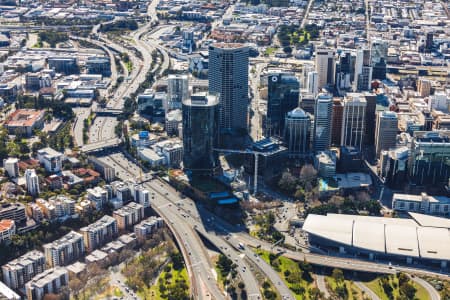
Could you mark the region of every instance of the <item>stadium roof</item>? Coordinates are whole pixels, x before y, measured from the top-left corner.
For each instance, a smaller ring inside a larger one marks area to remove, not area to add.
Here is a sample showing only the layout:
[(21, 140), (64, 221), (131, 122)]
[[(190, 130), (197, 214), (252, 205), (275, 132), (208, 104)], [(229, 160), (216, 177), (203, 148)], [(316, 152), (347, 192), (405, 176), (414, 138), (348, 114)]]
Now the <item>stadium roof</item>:
[(440, 260), (450, 260), (450, 220), (443, 218), (434, 217), (418, 214), (410, 214), (415, 219), (405, 219), (361, 216), (330, 214), (326, 216), (310, 214), (306, 219), (302, 228), (308, 233), (349, 247), (353, 247), (371, 252), (393, 255), (413, 257)]

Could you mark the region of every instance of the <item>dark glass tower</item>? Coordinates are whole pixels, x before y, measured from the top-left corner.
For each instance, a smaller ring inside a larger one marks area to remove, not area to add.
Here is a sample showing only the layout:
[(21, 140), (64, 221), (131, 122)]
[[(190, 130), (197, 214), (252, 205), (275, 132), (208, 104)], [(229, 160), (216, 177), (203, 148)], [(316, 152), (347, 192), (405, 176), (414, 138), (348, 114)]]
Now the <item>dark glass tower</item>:
[(275, 136), (282, 136), (284, 131), (285, 118), (288, 113), (299, 106), (299, 81), (292, 73), (280, 72), (275, 73), (268, 74), (268, 93), (267, 114), (265, 128), (266, 137)]
[(182, 104), (183, 122), (183, 143), (184, 149), (183, 162), (185, 171), (190, 175), (213, 175), (217, 169), (219, 165), (217, 157), (213, 150), (217, 143), (218, 131), (219, 109), (219, 101), (217, 97), (206, 93), (193, 94), (190, 98), (184, 100)]

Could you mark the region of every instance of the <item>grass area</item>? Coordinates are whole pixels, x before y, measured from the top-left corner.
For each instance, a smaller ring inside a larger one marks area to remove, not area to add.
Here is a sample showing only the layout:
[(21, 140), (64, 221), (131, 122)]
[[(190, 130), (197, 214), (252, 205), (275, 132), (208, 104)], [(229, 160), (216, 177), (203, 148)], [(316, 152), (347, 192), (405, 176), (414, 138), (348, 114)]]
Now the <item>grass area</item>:
[[(350, 280), (344, 280), (345, 289), (346, 289), (348, 297), (345, 299), (351, 300), (355, 300), (364, 299), (362, 291)], [(335, 292), (338, 286), (338, 284), (334, 278), (330, 276), (325, 276), (325, 281), (330, 289), (334, 292)]]
[(277, 51), (277, 48), (273, 47), (270, 47), (266, 48), (266, 49), (264, 54), (268, 56), (272, 55), (273, 54)]
[(193, 178), (191, 182), (191, 186), (205, 193), (218, 192), (220, 192), (227, 191), (226, 187), (221, 183), (213, 179), (204, 177), (200, 177), (202, 178)]
[[(385, 300), (389, 300), (389, 297), (384, 290), (382, 284), (382, 279), (379, 277), (365, 283), (380, 299)], [(422, 300), (429, 300), (430, 298), (428, 293), (422, 286), (417, 284), (411, 280), (410, 282), (416, 290), (415, 298)], [(393, 290), (392, 293), (395, 299), (399, 297), (400, 293), (398, 276), (391, 275), (387, 278), (389, 278), (389, 283)]]
[(184, 281), (189, 284), (187, 270), (184, 266), (181, 270), (175, 270), (172, 263), (169, 263), (163, 271), (162, 271), (156, 284), (155, 284), (149, 288), (146, 288), (142, 291), (137, 294), (143, 299), (150, 299), (161, 300), (167, 298), (162, 297), (161, 287), (160, 289), (161, 282), (166, 281), (163, 279), (171, 278), (168, 280), (169, 284), (169, 288), (175, 286), (177, 282), (185, 280)]
[(133, 68), (133, 65), (131, 61), (127, 61), (129, 62), (125, 62), (125, 65), (129, 73), (131, 73)]
[(311, 289), (315, 288), (311, 274), (310, 269), (306, 267), (311, 265), (307, 263), (303, 262), (298, 262), (285, 257), (281, 256), (274, 258), (274, 254), (264, 250), (256, 250), (257, 254), (269, 264), (280, 274), (280, 276), (286, 284), (293, 292), (297, 300), (307, 299), (311, 299)]
[(96, 295), (93, 299), (97, 300), (106, 299), (113, 297), (115, 297), (119, 298), (124, 296), (120, 289), (118, 287), (114, 286), (109, 286), (103, 293)]

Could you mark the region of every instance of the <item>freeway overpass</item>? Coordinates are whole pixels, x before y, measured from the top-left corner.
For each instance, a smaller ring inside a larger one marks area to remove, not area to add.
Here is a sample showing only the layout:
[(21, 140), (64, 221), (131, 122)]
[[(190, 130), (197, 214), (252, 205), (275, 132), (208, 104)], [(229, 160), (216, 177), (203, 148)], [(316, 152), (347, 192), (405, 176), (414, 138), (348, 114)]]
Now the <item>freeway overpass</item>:
[(111, 108), (105, 107), (107, 108), (97, 108), (97, 110), (95, 112), (96, 115), (99, 116), (110, 116), (115, 117), (121, 114), (122, 114), (122, 109), (115, 108)]
[(88, 144), (85, 144), (81, 149), (82, 152), (87, 153), (105, 150), (105, 149), (112, 148), (116, 147), (120, 145), (122, 141), (118, 138), (114, 138), (109, 140), (96, 142)]

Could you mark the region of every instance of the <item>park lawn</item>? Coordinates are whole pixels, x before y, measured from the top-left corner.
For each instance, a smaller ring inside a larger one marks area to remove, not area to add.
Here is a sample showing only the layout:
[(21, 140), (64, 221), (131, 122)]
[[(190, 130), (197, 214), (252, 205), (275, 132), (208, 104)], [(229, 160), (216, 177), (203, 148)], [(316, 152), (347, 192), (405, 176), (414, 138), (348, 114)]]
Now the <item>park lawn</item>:
[(417, 291), (416, 290), (416, 295), (415, 295), (417, 299), (424, 300), (431, 300), (429, 294), (424, 287), (414, 282), (413, 284)]
[(271, 55), (278, 49), (274, 47), (268, 47), (267, 49), (266, 47), (265, 54), (266, 55)]
[[(144, 290), (137, 293), (139, 297), (143, 299), (162, 300), (161, 294), (159, 290), (159, 287), (158, 280), (156, 280), (154, 285), (149, 288), (144, 288)], [(189, 284), (189, 280), (186, 267), (184, 267), (180, 270), (174, 270), (172, 267), (172, 263), (167, 264), (171, 268), (170, 272), (172, 275), (171, 282), (173, 283), (177, 281), (178, 280), (183, 279), (185, 280), (187, 284)], [(161, 278), (165, 278), (165, 275), (167, 272), (163, 270), (157, 279)]]
[[(373, 280), (365, 283), (369, 288), (373, 291), (383, 300), (389, 300), (380, 283), (380, 278), (377, 278)], [(411, 280), (411, 282), (416, 289), (416, 293), (415, 297), (418, 299), (423, 300), (427, 300), (431, 299), (427, 291), (420, 285)], [(398, 278), (395, 276), (390, 276), (390, 279), (391, 285), (393, 289), (393, 294), (396, 299), (399, 295)], [(398, 286), (395, 289), (394, 286)]]
[(377, 278), (368, 282), (364, 282), (365, 285), (369, 288), (382, 300), (389, 300), (382, 287), (380, 284), (380, 282), (379, 278)]
[[(298, 265), (295, 261), (285, 257), (280, 256), (278, 257), (280, 264), (280, 271), (277, 271), (282, 279), (289, 288), (291, 289), (293, 285), (286, 280), (284, 273), (287, 269), (291, 272), (302, 271)], [(295, 297), (297, 300), (310, 299), (308, 289), (315, 287), (313, 283), (309, 284), (306, 280), (301, 280), (298, 284), (305, 289), (305, 294), (297, 294), (294, 292)], [(269, 252), (264, 250), (257, 250), (257, 254), (263, 259), (270, 265)]]
[(104, 292), (100, 294), (95, 296), (95, 300), (97, 300), (106, 299), (110, 297), (117, 297), (119, 298), (123, 296), (123, 294), (119, 288), (115, 286), (109, 286)]
[[(344, 280), (344, 283), (346, 287), (349, 300), (356, 300), (363, 299), (363, 294), (361, 290), (350, 280)], [(337, 284), (333, 277), (329, 276), (325, 276), (325, 280), (326, 282), (333, 291), (337, 288)]]

